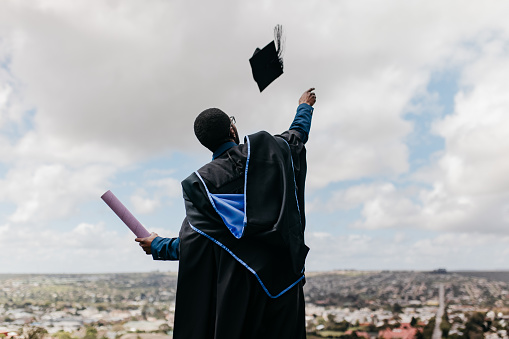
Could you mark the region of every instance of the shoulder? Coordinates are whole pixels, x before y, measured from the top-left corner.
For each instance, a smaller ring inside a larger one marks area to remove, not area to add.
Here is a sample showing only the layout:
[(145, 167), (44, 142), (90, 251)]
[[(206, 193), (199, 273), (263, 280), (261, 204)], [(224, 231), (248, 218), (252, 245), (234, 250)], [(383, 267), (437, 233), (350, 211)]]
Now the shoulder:
[(182, 182), (183, 189), (190, 188), (190, 186), (204, 184), (210, 192), (218, 194), (223, 193), (234, 193), (243, 189), (244, 173), (248, 151), (247, 145), (241, 144), (231, 148), (215, 159), (201, 167)]
[(270, 152), (272, 150), (276, 150), (281, 148), (281, 147), (285, 148), (285, 140), (279, 135), (272, 135), (264, 130), (259, 132), (246, 136), (246, 143), (248, 146), (248, 151), (252, 156), (253, 152), (258, 153)]

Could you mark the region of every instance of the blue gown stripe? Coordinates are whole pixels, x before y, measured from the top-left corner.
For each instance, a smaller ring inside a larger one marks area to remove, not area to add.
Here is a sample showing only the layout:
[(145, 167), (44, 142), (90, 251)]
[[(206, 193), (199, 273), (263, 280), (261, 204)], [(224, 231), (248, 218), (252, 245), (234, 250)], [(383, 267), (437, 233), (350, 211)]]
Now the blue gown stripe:
[[(244, 211), (248, 210), (247, 209), (247, 196), (246, 191), (247, 193), (247, 177), (249, 165), (250, 157), (250, 141), (249, 136), (246, 136), (247, 150), (247, 156), (246, 163), (245, 172), (244, 195)], [(247, 213), (244, 213), (244, 225), (248, 224), (247, 223)]]
[(265, 292), (270, 298), (274, 299), (279, 297), (289, 290), (302, 280), (305, 276), (303, 275), (300, 277), (293, 283), (285, 289), (276, 295), (271, 294), (266, 287), (254, 269), (253, 269), (233, 253), (233, 252), (220, 242), (192, 225), (193, 224), (189, 223), (190, 227), (195, 231), (209, 239), (229, 253), (232, 257), (249, 270), (253, 274), (254, 274), (256, 278)]

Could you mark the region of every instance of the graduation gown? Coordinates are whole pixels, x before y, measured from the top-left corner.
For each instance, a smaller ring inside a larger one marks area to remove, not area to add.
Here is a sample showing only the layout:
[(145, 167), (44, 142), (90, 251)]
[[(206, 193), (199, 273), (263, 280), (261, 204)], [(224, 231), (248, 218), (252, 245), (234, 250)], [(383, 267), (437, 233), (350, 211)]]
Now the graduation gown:
[(180, 254), (174, 329), (174, 339), (188, 338), (245, 339), (253, 338), (305, 338), (305, 316), (303, 291), (304, 277), (304, 262), (309, 248), (304, 244), (305, 217), (304, 212), (304, 189), (306, 170), (305, 148), (298, 132), (291, 130), (277, 136), (273, 136), (263, 131), (246, 137), (244, 144), (233, 147), (211, 162), (201, 168), (182, 182), (186, 213), (180, 232)]

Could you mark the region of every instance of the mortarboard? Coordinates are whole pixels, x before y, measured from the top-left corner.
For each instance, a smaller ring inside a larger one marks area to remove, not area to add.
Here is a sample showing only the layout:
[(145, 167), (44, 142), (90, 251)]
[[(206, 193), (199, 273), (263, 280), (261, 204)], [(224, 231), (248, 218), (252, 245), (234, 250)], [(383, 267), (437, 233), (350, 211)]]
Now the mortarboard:
[(282, 46), (282, 25), (277, 25), (274, 30), (275, 40), (271, 42), (262, 49), (256, 48), (256, 49), (253, 55), (249, 60), (251, 67), (254, 79), (257, 83), (260, 91), (261, 92), (271, 83), (283, 73)]

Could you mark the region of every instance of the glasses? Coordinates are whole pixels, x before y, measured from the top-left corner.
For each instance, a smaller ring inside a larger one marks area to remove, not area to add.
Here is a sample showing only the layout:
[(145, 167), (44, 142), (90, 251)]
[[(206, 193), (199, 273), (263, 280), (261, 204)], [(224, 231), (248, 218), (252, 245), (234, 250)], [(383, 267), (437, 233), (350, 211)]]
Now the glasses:
[(231, 124), (235, 125), (236, 123), (235, 117), (233, 116), (228, 117), (230, 118), (230, 120)]

